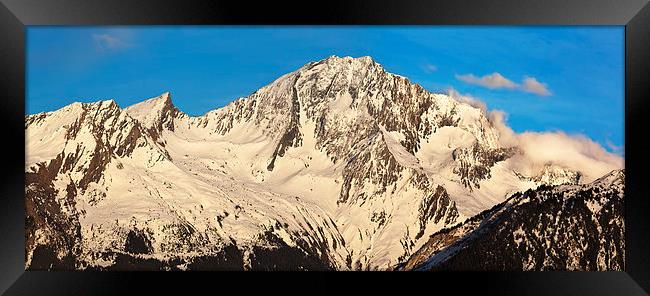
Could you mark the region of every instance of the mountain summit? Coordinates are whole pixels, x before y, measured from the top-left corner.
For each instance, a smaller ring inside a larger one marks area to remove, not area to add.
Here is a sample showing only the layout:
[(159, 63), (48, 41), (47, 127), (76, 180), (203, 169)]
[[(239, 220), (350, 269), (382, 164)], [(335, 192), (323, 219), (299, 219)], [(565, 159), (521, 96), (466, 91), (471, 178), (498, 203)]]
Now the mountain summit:
[(541, 169), (521, 172), (520, 160), (525, 157), (517, 146), (504, 145), (499, 129), (483, 110), (459, 101), (446, 94), (435, 94), (401, 76), (389, 73), (371, 58), (332, 57), (316, 62), (311, 62), (247, 96), (201, 116), (188, 116), (173, 105), (170, 92), (122, 109), (113, 101), (72, 104), (56, 111), (25, 116), (26, 152), (27, 267), (34, 269), (341, 269), (391, 269), (406, 261), (429, 240), (429, 236), (464, 221), (507, 200), (512, 194), (545, 185), (578, 184), (585, 172), (549, 162)]

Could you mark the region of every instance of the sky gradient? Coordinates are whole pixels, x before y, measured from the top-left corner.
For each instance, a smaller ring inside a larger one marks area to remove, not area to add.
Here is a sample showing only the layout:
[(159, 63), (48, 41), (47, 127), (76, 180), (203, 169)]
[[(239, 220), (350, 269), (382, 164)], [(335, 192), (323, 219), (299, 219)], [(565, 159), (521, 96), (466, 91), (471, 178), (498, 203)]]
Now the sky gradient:
[(388, 71), (404, 76), (433, 92), (447, 92), (451, 88), (461, 94), (474, 97), (486, 103), (488, 109), (504, 110), (508, 115), (507, 122), (516, 132), (531, 131), (563, 131), (569, 134), (584, 134), (610, 151), (622, 154), (624, 142), (624, 28), (620, 26), (576, 27), (471, 27), (466, 26), (338, 27), (282, 27), (164, 26), (136, 27), (29, 27), (27, 31), (27, 85), (26, 114), (58, 109), (75, 101), (88, 102), (113, 98), (122, 108), (170, 90), (175, 106), (191, 115), (200, 115), (210, 110), (221, 107), (239, 97), (246, 96), (282, 75), (295, 70), (307, 63), (331, 56), (371, 56)]

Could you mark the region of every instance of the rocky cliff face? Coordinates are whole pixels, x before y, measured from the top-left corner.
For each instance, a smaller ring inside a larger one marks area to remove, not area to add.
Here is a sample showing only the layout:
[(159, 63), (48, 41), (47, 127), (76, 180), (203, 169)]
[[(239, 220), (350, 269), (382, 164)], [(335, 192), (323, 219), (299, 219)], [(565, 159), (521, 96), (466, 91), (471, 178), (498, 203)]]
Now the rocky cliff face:
[(429, 235), (461, 222), (505, 200), (510, 194), (545, 184), (579, 183), (579, 172), (552, 164), (537, 175), (524, 176), (513, 169), (510, 162), (519, 152), (517, 147), (502, 146), (499, 133), (483, 111), (442, 94), (434, 94), (400, 76), (389, 73), (370, 58), (332, 58), (310, 63), (249, 95), (202, 116), (188, 116), (174, 106), (169, 92), (123, 109), (110, 100), (87, 104), (75, 103), (57, 111), (25, 116), (26, 146), (27, 267), (39, 269), (390, 269), (409, 258), (428, 241)]

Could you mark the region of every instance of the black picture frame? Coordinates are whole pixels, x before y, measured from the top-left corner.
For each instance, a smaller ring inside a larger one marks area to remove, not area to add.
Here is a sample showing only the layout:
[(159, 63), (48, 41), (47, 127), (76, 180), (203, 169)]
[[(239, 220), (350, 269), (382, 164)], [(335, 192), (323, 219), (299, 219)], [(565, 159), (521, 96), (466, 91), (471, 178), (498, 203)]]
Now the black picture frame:
[[(301, 288), (310, 293), (328, 290), (348, 291), (346, 287), (362, 288), (365, 293), (390, 286), (405, 294), (414, 289), (451, 293), (480, 292), (484, 294), (515, 295), (646, 295), (650, 288), (650, 197), (646, 182), (650, 165), (645, 116), (650, 113), (650, 14), (648, 0), (611, 1), (605, 0), (549, 0), (545, 1), (491, 0), (470, 0), (430, 2), (409, 0), (391, 1), (325, 1), (316, 3), (256, 1), (102, 1), (98, 0), (72, 1), (0, 0), (0, 90), (0, 121), (3, 156), (0, 184), (0, 291), (8, 295), (40, 295), (44, 294), (79, 295), (101, 295), (130, 294), (143, 291), (149, 294), (159, 291), (187, 293), (195, 289), (214, 288), (213, 293), (231, 291), (225, 288), (249, 292), (252, 288), (274, 293)], [(626, 230), (626, 259), (624, 272), (511, 272), (465, 273), (290, 273), (150, 272), (53, 272), (24, 271), (24, 139), (26, 25), (161, 25), (165, 24), (282, 24), (321, 25), (325, 24), (380, 25), (625, 25), (625, 158), (626, 180), (625, 204)]]

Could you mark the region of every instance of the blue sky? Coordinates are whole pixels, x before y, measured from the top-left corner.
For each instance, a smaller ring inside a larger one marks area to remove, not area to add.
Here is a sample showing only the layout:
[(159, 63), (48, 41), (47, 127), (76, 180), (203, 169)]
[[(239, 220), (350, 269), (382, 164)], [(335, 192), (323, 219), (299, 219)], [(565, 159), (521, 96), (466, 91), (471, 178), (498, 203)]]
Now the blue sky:
[(55, 110), (76, 101), (86, 102), (112, 98), (123, 107), (170, 90), (176, 107), (189, 114), (199, 115), (248, 94), (307, 63), (334, 55), (355, 57), (370, 55), (390, 72), (402, 75), (432, 91), (446, 91), (450, 88), (482, 100), (491, 109), (503, 110), (508, 114), (507, 123), (516, 131), (563, 131), (570, 134), (585, 134), (610, 151), (620, 153), (624, 142), (624, 30), (623, 26), (566, 27), (401, 26), (397, 27), (372, 26), (350, 27), (225, 27), (221, 26), (137, 27), (28, 27), (27, 44), (27, 87), (26, 114)]

